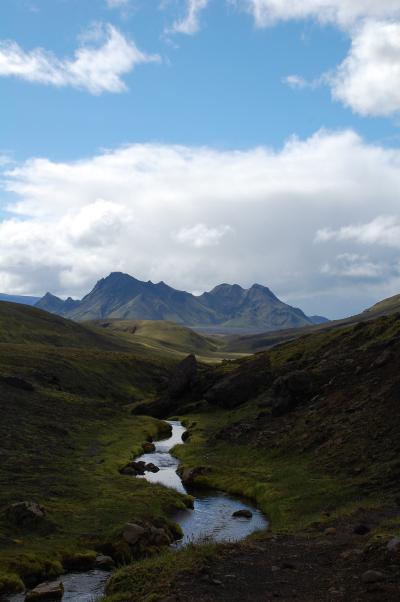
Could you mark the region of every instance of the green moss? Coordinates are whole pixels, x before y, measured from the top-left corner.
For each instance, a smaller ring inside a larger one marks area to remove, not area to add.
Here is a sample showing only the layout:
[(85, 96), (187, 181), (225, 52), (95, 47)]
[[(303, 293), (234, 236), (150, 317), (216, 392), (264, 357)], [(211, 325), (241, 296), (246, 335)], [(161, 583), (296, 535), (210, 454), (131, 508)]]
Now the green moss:
[[(186, 417), (186, 421), (195, 419), (196, 425), (193, 436), (187, 443), (174, 447), (174, 453), (181, 461), (184, 466), (191, 467), (202, 465), (206, 467), (207, 471), (196, 479), (195, 483), (252, 499), (270, 520), (272, 529), (282, 531), (297, 531), (303, 529), (316, 521), (327, 521), (325, 514), (328, 510), (331, 517), (338, 513), (351, 511), (353, 504), (359, 505), (361, 500), (356, 480), (347, 481), (339, 477), (319, 472), (308, 456), (288, 454), (283, 450), (266, 450), (255, 446), (220, 442), (209, 443), (213, 433), (223, 426), (234, 422), (255, 409), (250, 405), (232, 412), (216, 411), (210, 414)], [(362, 504), (373, 504), (377, 501), (371, 497)]]
[(44, 550), (42, 555), (32, 553), (24, 554), (19, 554), (9, 561), (9, 569), (20, 577), (26, 586), (33, 585), (41, 581), (44, 581), (59, 576), (63, 571), (63, 567), (60, 561), (49, 557)]
[(12, 594), (17, 593), (24, 590), (24, 584), (18, 574), (12, 573), (0, 573), (0, 594)]
[(103, 602), (115, 602), (119, 600), (133, 601), (138, 600), (149, 602), (167, 596), (169, 587), (184, 574), (190, 571), (199, 572), (211, 564), (216, 555), (217, 545), (210, 544), (203, 546), (191, 546), (178, 552), (168, 551), (152, 558), (137, 562), (132, 565), (123, 568), (114, 573), (107, 585), (106, 591), (107, 595)]

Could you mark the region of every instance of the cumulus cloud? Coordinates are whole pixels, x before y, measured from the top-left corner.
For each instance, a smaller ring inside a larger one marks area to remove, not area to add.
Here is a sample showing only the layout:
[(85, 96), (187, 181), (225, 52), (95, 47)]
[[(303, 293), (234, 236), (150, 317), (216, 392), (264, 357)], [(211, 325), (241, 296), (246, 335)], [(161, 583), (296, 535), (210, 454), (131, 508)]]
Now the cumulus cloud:
[(400, 249), (400, 216), (379, 216), (368, 223), (344, 226), (337, 230), (326, 228), (318, 231), (316, 237), (316, 242), (325, 242), (333, 240), (340, 241), (354, 241), (361, 244), (368, 245), (379, 245)]
[(118, 93), (127, 89), (122, 76), (132, 71), (136, 65), (160, 60), (158, 56), (146, 54), (138, 49), (134, 42), (126, 38), (116, 27), (109, 25), (99, 26), (92, 30), (85, 36), (86, 40), (75, 52), (73, 59), (61, 59), (52, 53), (40, 48), (25, 52), (15, 41), (6, 40), (0, 41), (0, 77), (13, 76), (27, 81), (61, 87), (68, 86), (87, 91), (93, 94), (100, 94), (104, 92)]
[(200, 13), (208, 6), (209, 0), (187, 0), (186, 13), (184, 17), (175, 21), (171, 27), (167, 28), (166, 33), (177, 33), (189, 35), (192, 35), (198, 32), (200, 28)]
[(261, 27), (270, 26), (281, 20), (305, 19), (313, 18), (323, 23), (331, 23), (348, 28), (361, 19), (383, 19), (400, 18), (400, 5), (398, 0), (283, 0), (235, 0), (245, 5), (252, 14), (257, 25)]
[[(163, 280), (178, 288), (194, 291), (206, 290), (221, 282), (237, 282), (245, 286), (260, 282), (269, 286), (285, 299), (313, 313), (338, 314), (359, 309), (384, 296), (398, 292), (400, 281), (397, 268), (399, 231), (398, 194), (400, 187), (400, 151), (366, 143), (352, 131), (334, 132), (322, 131), (305, 140), (292, 139), (279, 151), (259, 147), (244, 151), (220, 151), (215, 149), (151, 144), (126, 146), (75, 162), (59, 163), (43, 158), (3, 167), (3, 185), (11, 201), (7, 208), (13, 216), (0, 222), (0, 288), (1, 292), (42, 293), (49, 289), (56, 294), (80, 296), (88, 291), (97, 279), (114, 270), (122, 270), (142, 279)], [(371, 278), (372, 270), (380, 271), (382, 278)], [(350, 261), (351, 254), (360, 256)]]
[(347, 57), (330, 80), (334, 98), (341, 101), (361, 115), (387, 116), (400, 111), (400, 22), (384, 22), (368, 21), (353, 32), (351, 49)]
[(332, 73), (322, 75), (320, 79), (310, 83), (300, 75), (290, 75), (282, 80), (292, 89), (303, 89), (325, 83), (331, 87), (333, 99), (341, 102), (363, 116), (390, 116), (400, 111), (400, 2), (396, 0), (301, 0), (236, 0), (236, 4), (243, 5), (250, 11), (258, 27), (267, 27), (286, 20), (315, 19), (322, 23), (329, 23), (344, 29), (351, 38), (351, 47), (345, 61)]

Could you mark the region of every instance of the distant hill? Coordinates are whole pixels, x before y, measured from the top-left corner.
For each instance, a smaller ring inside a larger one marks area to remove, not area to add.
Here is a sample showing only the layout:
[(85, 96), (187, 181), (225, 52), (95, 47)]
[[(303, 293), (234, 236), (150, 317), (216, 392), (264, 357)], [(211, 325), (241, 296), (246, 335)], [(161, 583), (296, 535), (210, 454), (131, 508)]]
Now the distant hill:
[(0, 293), (0, 301), (12, 302), (15, 303), (27, 305), (32, 306), (36, 304), (40, 299), (40, 297), (28, 296), (13, 295), (3, 294)]
[(174, 289), (163, 282), (156, 283), (140, 281), (126, 274), (114, 272), (106, 278), (99, 280), (91, 292), (81, 300), (77, 301), (70, 298), (64, 301), (48, 292), (35, 306), (53, 313), (79, 321), (104, 319), (137, 320), (166, 320), (189, 326), (220, 326), (224, 328), (238, 328), (271, 331), (286, 328), (297, 328), (322, 322), (323, 318), (308, 317), (299, 309), (286, 304), (276, 297), (267, 287), (257, 284), (246, 290), (238, 285), (222, 284), (199, 296), (195, 296), (187, 292)]

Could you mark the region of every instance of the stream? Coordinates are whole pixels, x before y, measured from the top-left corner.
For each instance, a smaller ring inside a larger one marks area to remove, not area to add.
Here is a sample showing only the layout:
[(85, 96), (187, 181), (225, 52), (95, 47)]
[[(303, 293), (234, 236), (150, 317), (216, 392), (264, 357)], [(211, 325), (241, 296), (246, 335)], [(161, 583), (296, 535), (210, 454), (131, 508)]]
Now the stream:
[[(263, 514), (250, 502), (218, 491), (200, 488), (193, 489), (186, 488), (176, 472), (180, 462), (170, 452), (175, 445), (182, 443), (182, 435), (186, 429), (179, 421), (168, 421), (172, 428), (172, 433), (169, 438), (155, 442), (156, 450), (152, 453), (144, 454), (135, 460), (142, 460), (148, 463), (153, 463), (161, 469), (156, 473), (147, 472), (142, 476), (133, 478), (144, 478), (149, 482), (163, 485), (194, 496), (194, 509), (178, 511), (171, 519), (180, 524), (184, 533), (183, 538), (174, 544), (174, 548), (181, 548), (189, 543), (209, 540), (221, 542), (226, 541), (239, 541), (254, 532), (268, 527), (268, 522)], [(93, 570), (85, 573), (70, 573), (60, 577), (64, 585), (65, 592), (63, 598), (63, 602), (91, 602), (102, 595), (109, 573), (98, 570)], [(250, 510), (252, 514), (252, 518), (232, 518), (233, 512), (243, 509)], [(25, 596), (23, 594), (10, 597), (10, 602), (23, 602)]]

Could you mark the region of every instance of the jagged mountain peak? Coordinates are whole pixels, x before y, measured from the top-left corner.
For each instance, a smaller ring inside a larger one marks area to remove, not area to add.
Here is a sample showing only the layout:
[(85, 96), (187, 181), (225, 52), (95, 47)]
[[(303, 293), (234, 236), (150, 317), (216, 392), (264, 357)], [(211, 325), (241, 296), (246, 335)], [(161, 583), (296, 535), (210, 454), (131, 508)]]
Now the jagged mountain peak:
[(106, 277), (99, 280), (91, 291), (79, 302), (70, 298), (64, 301), (48, 293), (38, 302), (37, 307), (77, 320), (86, 320), (108, 318), (154, 320), (170, 320), (190, 326), (217, 326), (249, 329), (272, 330), (305, 326), (314, 323), (301, 310), (292, 307), (279, 300), (269, 288), (260, 284), (255, 284), (246, 289), (238, 284), (222, 283), (211, 290), (199, 296), (172, 288), (163, 281), (157, 283), (141, 281), (123, 272), (112, 272)]

